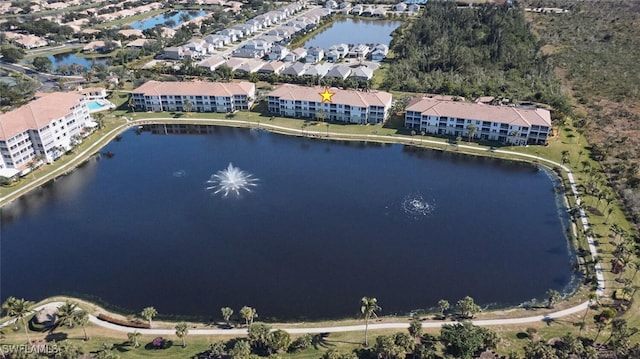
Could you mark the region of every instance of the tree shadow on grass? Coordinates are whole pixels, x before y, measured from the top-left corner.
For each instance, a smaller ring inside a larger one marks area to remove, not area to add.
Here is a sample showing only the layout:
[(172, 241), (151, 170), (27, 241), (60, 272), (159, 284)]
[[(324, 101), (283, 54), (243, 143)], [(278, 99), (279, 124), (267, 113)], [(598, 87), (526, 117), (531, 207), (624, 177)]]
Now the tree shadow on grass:
[(320, 333), (315, 335), (314, 335), (312, 339), (312, 345), (313, 345), (315, 349), (324, 348), (328, 348), (336, 346), (327, 341), (328, 336), (329, 337), (330, 333)]
[(68, 338), (68, 334), (63, 332), (55, 332), (51, 331), (46, 335), (45, 340), (48, 342), (58, 342), (66, 340)]

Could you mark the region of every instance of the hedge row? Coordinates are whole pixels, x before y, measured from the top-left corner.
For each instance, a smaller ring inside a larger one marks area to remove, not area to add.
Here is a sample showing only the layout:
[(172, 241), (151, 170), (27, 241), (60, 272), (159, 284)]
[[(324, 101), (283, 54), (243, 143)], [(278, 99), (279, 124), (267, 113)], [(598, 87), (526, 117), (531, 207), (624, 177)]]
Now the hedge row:
[(134, 321), (125, 320), (117, 318), (114, 318), (102, 313), (101, 313), (97, 315), (98, 320), (99, 319), (113, 324), (115, 324), (128, 327), (137, 328), (142, 328), (146, 329), (150, 328), (149, 324), (138, 320)]

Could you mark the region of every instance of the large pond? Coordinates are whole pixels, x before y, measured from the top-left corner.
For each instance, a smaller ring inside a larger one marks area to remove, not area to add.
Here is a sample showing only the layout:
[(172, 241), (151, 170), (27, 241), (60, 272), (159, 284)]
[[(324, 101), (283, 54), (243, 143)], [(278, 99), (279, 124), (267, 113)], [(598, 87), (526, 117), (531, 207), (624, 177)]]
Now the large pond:
[(347, 18), (333, 23), (331, 27), (309, 39), (304, 45), (304, 47), (316, 47), (327, 48), (333, 45), (342, 43), (351, 44), (384, 44), (389, 45), (392, 38), (391, 33), (403, 23), (401, 21), (379, 20), (368, 20), (356, 18)]
[[(10, 295), (35, 300), (62, 293), (92, 297), (134, 313), (153, 305), (162, 313), (218, 317), (222, 305), (238, 309), (244, 305), (256, 307), (262, 320), (316, 319), (355, 316), (362, 296), (376, 296), (387, 315), (436, 306), (438, 299), (457, 300), (469, 294), (483, 305), (515, 305), (535, 298), (544, 299), (547, 289), (570, 290), (574, 276), (560, 208), (552, 175), (531, 165), (393, 145), (335, 142), (283, 136), (257, 130), (213, 128), (210, 134), (179, 135), (124, 132), (120, 141), (109, 144), (102, 153), (72, 173), (2, 208), (1, 286), (3, 300)], [(224, 197), (206, 188), (212, 175), (228, 167), (230, 163), (258, 179), (250, 190)]]
[(130, 27), (134, 29), (143, 30), (153, 28), (157, 25), (162, 25), (171, 28), (176, 28), (186, 21), (190, 20), (194, 18), (203, 16), (207, 13), (203, 10), (195, 11), (179, 10), (181, 11), (174, 11), (155, 16), (129, 24)]

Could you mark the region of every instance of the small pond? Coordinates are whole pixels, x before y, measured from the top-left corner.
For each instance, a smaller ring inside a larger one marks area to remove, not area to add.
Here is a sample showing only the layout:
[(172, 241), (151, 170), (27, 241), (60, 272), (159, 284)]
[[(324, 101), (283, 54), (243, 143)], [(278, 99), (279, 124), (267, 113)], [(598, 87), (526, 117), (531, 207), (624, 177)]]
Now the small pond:
[(179, 27), (183, 23), (194, 18), (203, 16), (207, 13), (203, 10), (195, 11), (179, 10), (181, 11), (173, 11), (162, 14), (128, 24), (132, 29), (144, 30), (153, 28), (157, 25), (162, 25), (171, 28)]

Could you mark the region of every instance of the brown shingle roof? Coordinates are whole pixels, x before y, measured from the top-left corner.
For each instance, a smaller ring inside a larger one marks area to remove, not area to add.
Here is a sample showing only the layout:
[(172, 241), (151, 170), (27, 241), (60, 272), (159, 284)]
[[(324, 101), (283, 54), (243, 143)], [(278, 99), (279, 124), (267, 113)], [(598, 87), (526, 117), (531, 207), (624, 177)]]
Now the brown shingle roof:
[[(386, 106), (390, 104), (392, 97), (390, 93), (379, 91), (364, 92), (353, 90), (344, 90), (336, 88), (330, 88), (329, 91), (335, 93), (332, 98), (332, 103), (361, 107), (374, 106)], [(308, 87), (289, 84), (284, 84), (279, 86), (267, 95), (274, 96), (286, 100), (294, 100), (320, 102), (322, 97), (318, 94), (324, 91), (324, 87), (317, 86), (313, 87)]]
[(250, 94), (255, 85), (249, 82), (240, 82), (224, 83), (196, 81), (192, 82), (169, 82), (149, 81), (132, 91), (132, 93), (140, 93), (146, 96), (179, 95), (198, 96), (229, 96), (241, 94)]
[(544, 109), (526, 109), (511, 107), (491, 106), (479, 104), (455, 101), (442, 101), (429, 98), (416, 98), (410, 102), (406, 109), (408, 111), (420, 112), (423, 115), (440, 117), (441, 116), (502, 123), (519, 126), (528, 127), (532, 125), (546, 126), (551, 127), (551, 119), (549, 111)]
[(63, 117), (71, 112), (71, 108), (77, 105), (83, 99), (83, 95), (75, 93), (67, 93), (58, 92), (46, 94), (27, 104), (9, 112), (0, 115), (0, 140), (6, 140), (30, 129), (40, 129), (51, 123), (52, 120)]

